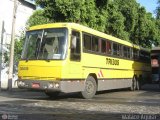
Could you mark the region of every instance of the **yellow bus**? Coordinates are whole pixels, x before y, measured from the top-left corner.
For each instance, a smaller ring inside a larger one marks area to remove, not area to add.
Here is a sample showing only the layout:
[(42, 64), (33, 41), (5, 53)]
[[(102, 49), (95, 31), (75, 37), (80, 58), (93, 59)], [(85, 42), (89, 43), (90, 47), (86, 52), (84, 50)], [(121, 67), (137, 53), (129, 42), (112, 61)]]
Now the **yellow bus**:
[(91, 98), (95, 95), (97, 91), (124, 88), (131, 88), (131, 90), (139, 89), (141, 81), (146, 80), (149, 75), (151, 70), (150, 63), (150, 54), (148, 50), (132, 44), (126, 41), (117, 38), (92, 29), (82, 25), (75, 23), (54, 23), (50, 24), (46, 24), (31, 27), (26, 33), (26, 38), (25, 43), (23, 49), (21, 60), (19, 61), (18, 74), (18, 87), (21, 88), (36, 90), (40, 90), (44, 91), (47, 95), (51, 97), (55, 97), (61, 92), (67, 93), (74, 92), (79, 92), (85, 99)]

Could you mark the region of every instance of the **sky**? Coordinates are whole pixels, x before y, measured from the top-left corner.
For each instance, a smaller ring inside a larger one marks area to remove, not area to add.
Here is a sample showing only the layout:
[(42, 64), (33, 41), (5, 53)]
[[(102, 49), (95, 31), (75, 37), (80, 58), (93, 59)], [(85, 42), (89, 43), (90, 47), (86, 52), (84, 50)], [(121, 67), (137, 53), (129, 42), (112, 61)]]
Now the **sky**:
[(155, 13), (154, 13), (157, 6), (158, 6), (157, 1), (159, 0), (137, 0), (138, 3), (140, 3), (140, 5), (145, 7), (147, 12), (151, 12), (153, 15), (154, 17), (155, 15)]

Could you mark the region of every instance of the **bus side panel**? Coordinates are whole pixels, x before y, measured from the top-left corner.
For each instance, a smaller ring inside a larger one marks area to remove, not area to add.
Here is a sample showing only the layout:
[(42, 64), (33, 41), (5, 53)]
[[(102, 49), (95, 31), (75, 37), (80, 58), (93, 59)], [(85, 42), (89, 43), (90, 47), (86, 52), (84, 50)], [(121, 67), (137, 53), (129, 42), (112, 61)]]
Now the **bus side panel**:
[(112, 79), (108, 80), (99, 80), (98, 85), (98, 91), (105, 90), (117, 89), (122, 88), (127, 88), (131, 87), (132, 83), (132, 80), (130, 79)]
[(68, 60), (67, 59), (65, 66), (63, 66), (62, 71), (61, 89), (61, 91), (67, 93), (72, 92), (76, 92), (83, 91), (85, 86), (85, 80), (86, 79), (82, 78), (83, 74), (83, 71), (81, 66), (81, 62), (76, 62)]
[[(122, 59), (110, 57), (104, 56), (100, 56), (92, 54), (84, 53), (83, 56), (83, 62), (84, 78), (87, 78), (89, 74), (95, 74), (97, 78), (98, 87), (97, 91), (104, 90), (114, 89), (121, 88), (126, 88), (131, 87), (132, 83), (132, 79), (134, 75), (137, 75), (138, 78), (141, 74), (145, 79), (148, 73), (149, 75), (150, 69), (150, 68), (149, 64), (137, 62), (129, 60)], [(118, 63), (114, 62), (117, 61), (118, 61)]]
[(74, 80), (70, 81), (61, 81), (60, 83), (61, 89), (60, 87), (61, 91), (62, 92), (66, 93), (73, 92), (79, 92), (84, 90), (84, 80), (82, 81), (83, 80), (79, 81), (78, 80), (72, 81)]

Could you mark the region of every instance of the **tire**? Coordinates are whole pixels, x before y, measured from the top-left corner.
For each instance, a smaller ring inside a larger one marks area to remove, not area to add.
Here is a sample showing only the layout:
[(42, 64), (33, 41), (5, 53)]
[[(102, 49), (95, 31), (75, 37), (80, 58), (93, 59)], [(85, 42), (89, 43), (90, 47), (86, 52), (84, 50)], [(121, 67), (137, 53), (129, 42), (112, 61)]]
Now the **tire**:
[(93, 98), (93, 97), (96, 93), (97, 89), (97, 85), (95, 80), (94, 77), (90, 76), (89, 76), (86, 81), (85, 83), (85, 87), (84, 91), (81, 92), (82, 97), (85, 99), (89, 99)]
[(132, 80), (132, 84), (130, 88), (131, 91), (135, 91), (136, 90), (137, 82), (136, 78), (138, 77), (134, 76), (133, 76)]
[(138, 78), (136, 81), (136, 90), (140, 90), (140, 80)]
[(57, 98), (59, 94), (59, 92), (50, 92), (46, 91), (45, 94), (51, 98)]
[(138, 79), (137, 80), (136, 86), (136, 90), (140, 90), (142, 86), (143, 79), (144, 78), (140, 75)]

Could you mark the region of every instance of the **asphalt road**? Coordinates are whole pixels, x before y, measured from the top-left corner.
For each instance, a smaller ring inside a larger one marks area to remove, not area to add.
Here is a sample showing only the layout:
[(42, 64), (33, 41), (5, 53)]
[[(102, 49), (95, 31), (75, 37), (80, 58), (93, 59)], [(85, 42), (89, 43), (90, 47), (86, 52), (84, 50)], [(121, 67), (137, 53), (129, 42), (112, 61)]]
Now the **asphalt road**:
[(57, 98), (50, 98), (46, 96), (43, 92), (35, 92), (23, 90), (16, 89), (11, 92), (5, 91), (0, 91), (0, 120), (34, 120), (38, 119), (43, 120), (43, 119), (48, 120), (101, 120), (124, 120), (122, 119), (129, 120), (160, 120), (160, 90), (156, 84), (146, 85), (142, 87), (142, 90), (138, 91), (130, 91), (126, 89), (115, 90), (99, 92), (97, 94), (93, 99), (81, 99), (77, 93), (66, 94), (62, 94)]

